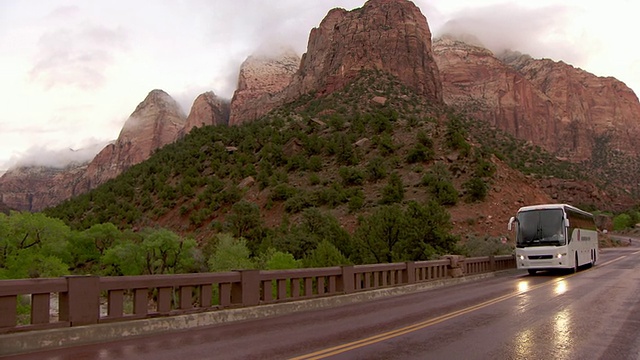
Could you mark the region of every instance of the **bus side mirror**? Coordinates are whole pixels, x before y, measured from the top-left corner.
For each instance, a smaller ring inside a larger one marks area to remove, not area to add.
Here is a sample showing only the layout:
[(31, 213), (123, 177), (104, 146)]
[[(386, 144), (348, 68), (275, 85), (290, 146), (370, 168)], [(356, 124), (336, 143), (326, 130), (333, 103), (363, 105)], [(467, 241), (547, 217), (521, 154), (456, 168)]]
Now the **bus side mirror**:
[(565, 217), (564, 221), (564, 225), (565, 227), (569, 227), (570, 226), (569, 219), (566, 219)]
[(511, 217), (508, 223), (508, 230), (511, 231), (512, 229), (512, 225), (516, 219), (514, 218), (516, 217)]

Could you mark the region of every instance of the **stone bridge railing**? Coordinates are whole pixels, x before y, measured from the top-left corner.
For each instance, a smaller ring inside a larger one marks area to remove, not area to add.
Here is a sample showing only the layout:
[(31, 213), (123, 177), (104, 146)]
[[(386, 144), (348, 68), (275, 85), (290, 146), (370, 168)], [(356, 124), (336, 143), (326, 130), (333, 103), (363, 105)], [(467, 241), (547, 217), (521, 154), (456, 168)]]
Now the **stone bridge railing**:
[(440, 260), (399, 263), (267, 271), (247, 270), (213, 273), (109, 277), (87, 276), (69, 276), (58, 278), (14, 280), (0, 280), (0, 334), (15, 332), (85, 325), (184, 314), (315, 298), (418, 283), (515, 268), (515, 258), (509, 255), (471, 258), (456, 256), (447, 256)]

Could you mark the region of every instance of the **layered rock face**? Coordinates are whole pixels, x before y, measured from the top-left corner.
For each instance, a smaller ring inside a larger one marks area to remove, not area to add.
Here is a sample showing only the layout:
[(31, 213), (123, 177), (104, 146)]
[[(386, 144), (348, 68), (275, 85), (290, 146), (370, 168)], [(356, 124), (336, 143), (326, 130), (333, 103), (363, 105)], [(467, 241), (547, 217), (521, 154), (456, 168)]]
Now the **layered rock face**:
[(437, 66), (432, 53), (431, 34), (426, 18), (412, 2), (403, 0), (370, 0), (361, 8), (350, 11), (337, 8), (330, 11), (318, 27), (311, 30), (306, 52), (299, 61), (292, 55), (288, 58), (263, 59), (250, 57), (242, 66), (236, 91), (231, 104), (230, 126), (254, 120), (276, 107), (307, 93), (328, 94), (341, 88), (357, 77), (362, 70), (378, 70), (392, 74), (409, 87), (427, 99), (438, 103), (442, 102), (442, 87)]
[(47, 207), (56, 205), (64, 200), (88, 191), (86, 184), (82, 179), (87, 168), (87, 164), (71, 166), (61, 169), (46, 167), (20, 167), (10, 170), (0, 178), (0, 202), (9, 208), (22, 211), (39, 211)]
[(229, 102), (216, 96), (211, 90), (198, 96), (195, 100), (193, 104), (184, 126), (180, 133), (182, 135), (189, 133), (193, 128), (198, 127), (216, 125), (227, 125), (229, 120), (230, 105)]
[(511, 53), (498, 58), (489, 50), (449, 38), (434, 40), (434, 53), (441, 74), (444, 92), (444, 99), (447, 104), (467, 111), (476, 118), (484, 120), (518, 138), (530, 141), (550, 152), (574, 161), (590, 159), (594, 148), (600, 142), (610, 138), (612, 147), (633, 155), (638, 155), (640, 128), (640, 104), (633, 91), (616, 79), (598, 77), (564, 63), (547, 60), (535, 60), (528, 56)]
[(10, 170), (0, 178), (0, 200), (12, 209), (24, 211), (39, 211), (47, 207), (54, 206), (67, 199), (88, 191), (115, 177), (131, 166), (148, 159), (154, 150), (175, 141), (185, 125), (186, 118), (175, 101), (167, 94), (160, 90), (152, 90), (144, 101), (140, 103), (125, 123), (117, 140), (104, 148), (90, 163), (71, 166), (62, 169), (47, 167), (23, 167)]
[(237, 88), (231, 102), (229, 125), (236, 125), (248, 121), (253, 120), (269, 111), (279, 103), (274, 97), (289, 85), (294, 74), (298, 69), (300, 58), (296, 53), (287, 50), (278, 55), (251, 56), (244, 61), (240, 69)]
[(173, 98), (161, 90), (152, 90), (141, 104), (140, 103), (125, 123), (116, 142), (105, 147), (91, 162), (87, 168), (86, 177), (89, 188), (93, 188), (115, 177), (133, 165), (137, 164), (149, 158), (153, 151), (176, 140), (185, 124), (186, 118)]
[(310, 92), (329, 93), (342, 87), (358, 75), (361, 70), (380, 70), (392, 74), (409, 87), (430, 100), (438, 102), (442, 102), (442, 87), (437, 66), (432, 53), (431, 34), (426, 18), (412, 2), (401, 0), (370, 0), (361, 8), (348, 11), (341, 9), (332, 9), (318, 27), (311, 30), (307, 52), (302, 58), (300, 68), (287, 95), (293, 98)]
[(599, 77), (562, 62), (557, 62), (547, 59), (537, 60), (525, 55), (502, 57), (506, 64), (517, 70), (539, 90), (546, 95), (558, 110), (556, 121), (559, 121), (559, 128), (569, 135), (569, 143), (564, 138), (565, 147), (557, 150), (574, 152), (574, 160), (588, 159), (594, 146), (604, 146), (603, 141), (613, 149), (636, 156), (640, 153), (640, 103), (635, 93), (622, 82), (612, 77)]

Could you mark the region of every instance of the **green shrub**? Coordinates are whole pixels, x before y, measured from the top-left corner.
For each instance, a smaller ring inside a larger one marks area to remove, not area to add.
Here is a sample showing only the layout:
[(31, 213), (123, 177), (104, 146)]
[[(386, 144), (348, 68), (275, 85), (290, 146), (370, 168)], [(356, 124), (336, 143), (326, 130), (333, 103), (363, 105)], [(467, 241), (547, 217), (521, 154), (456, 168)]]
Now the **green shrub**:
[(400, 177), (397, 173), (391, 173), (388, 183), (382, 190), (382, 197), (380, 203), (383, 204), (390, 204), (397, 203), (402, 201), (404, 197), (404, 186)]
[(365, 175), (362, 171), (354, 167), (341, 167), (339, 170), (339, 175), (341, 176), (343, 185), (345, 186), (362, 185), (364, 182)]
[(297, 194), (297, 189), (287, 184), (279, 184), (272, 189), (269, 199), (273, 201), (285, 201), (290, 198)]
[(463, 188), (467, 191), (466, 196), (467, 194), (467, 201), (472, 202), (481, 201), (485, 199), (488, 192), (488, 186), (486, 182), (482, 179), (477, 177), (474, 177), (469, 180), (463, 184)]
[(387, 171), (383, 157), (376, 156), (367, 162), (366, 168), (369, 180), (375, 182), (379, 180), (384, 179), (387, 175)]
[(424, 145), (420, 143), (416, 143), (407, 156), (407, 163), (411, 164), (421, 162), (432, 160), (435, 154), (433, 150), (428, 148)]

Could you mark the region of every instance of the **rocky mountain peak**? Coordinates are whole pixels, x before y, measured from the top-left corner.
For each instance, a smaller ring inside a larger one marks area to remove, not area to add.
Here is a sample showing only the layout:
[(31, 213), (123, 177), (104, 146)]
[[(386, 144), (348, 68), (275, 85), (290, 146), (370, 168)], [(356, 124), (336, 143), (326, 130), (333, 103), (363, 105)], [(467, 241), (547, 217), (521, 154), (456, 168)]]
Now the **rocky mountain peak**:
[(254, 120), (275, 107), (309, 93), (320, 95), (330, 93), (341, 88), (357, 77), (362, 70), (378, 70), (392, 74), (409, 87), (427, 99), (438, 103), (442, 102), (442, 85), (432, 50), (431, 33), (426, 19), (415, 4), (406, 0), (369, 0), (363, 7), (349, 11), (339, 8), (330, 10), (318, 27), (311, 30), (307, 50), (300, 60), (292, 55), (273, 58), (249, 57), (241, 67), (238, 86), (231, 103), (230, 125)]
[(212, 125), (227, 125), (229, 121), (229, 116), (230, 108), (229, 101), (216, 96), (214, 92), (210, 91), (199, 95), (195, 100), (180, 135), (182, 136), (190, 132), (193, 128)]
[(280, 52), (272, 54), (261, 54), (249, 56), (243, 63), (240, 68), (237, 88), (231, 101), (229, 124), (236, 125), (248, 120), (252, 120), (271, 109), (274, 103), (272, 97), (279, 93), (289, 85), (294, 74), (298, 69), (300, 58), (296, 53), (289, 49), (284, 49)]
[[(172, 97), (162, 90), (155, 89), (151, 91), (140, 104), (136, 108), (125, 123), (118, 138), (117, 142), (122, 144), (131, 141), (142, 140), (141, 135), (149, 141), (148, 135), (152, 135), (155, 145), (154, 149), (163, 145), (174, 141), (179, 130), (183, 128), (186, 121), (186, 117), (178, 104)], [(144, 134), (144, 132), (151, 132), (151, 134)]]
[(165, 92), (161, 90), (153, 90), (147, 96), (136, 108), (125, 123), (116, 142), (105, 147), (93, 160), (88, 166), (87, 175), (88, 187), (93, 188), (118, 175), (128, 168), (149, 158), (153, 151), (176, 140), (186, 123), (186, 117), (175, 100)]
[(310, 92), (329, 93), (344, 86), (363, 70), (380, 70), (396, 76), (404, 83), (429, 99), (438, 102), (442, 102), (442, 87), (437, 66), (432, 54), (431, 33), (426, 19), (417, 6), (410, 1), (400, 0), (369, 0), (363, 7), (349, 11), (342, 9), (331, 10), (317, 28), (311, 29), (307, 52), (303, 55), (300, 68), (289, 91), (289, 96), (293, 97)]

